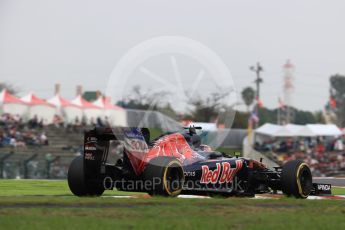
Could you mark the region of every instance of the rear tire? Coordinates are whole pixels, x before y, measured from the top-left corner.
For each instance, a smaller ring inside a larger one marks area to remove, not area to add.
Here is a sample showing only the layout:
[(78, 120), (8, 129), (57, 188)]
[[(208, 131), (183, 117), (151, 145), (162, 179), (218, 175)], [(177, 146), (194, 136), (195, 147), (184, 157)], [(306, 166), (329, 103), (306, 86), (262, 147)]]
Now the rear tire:
[(176, 197), (181, 193), (184, 181), (184, 173), (183, 168), (180, 162), (176, 158), (168, 157), (158, 157), (151, 160), (147, 165), (144, 171), (144, 181), (146, 185), (150, 184), (152, 186), (147, 186), (146, 191), (151, 195), (158, 195)]
[(313, 187), (312, 182), (312, 177), (310, 169), (307, 164), (302, 161), (298, 160), (293, 160), (295, 161), (290, 161), (285, 164), (282, 169), (281, 179), (282, 187), (282, 192), (288, 196), (293, 196), (297, 198), (302, 198), (304, 199), (308, 197)]
[(69, 168), (68, 173), (68, 184), (71, 191), (74, 195), (79, 196), (100, 196), (104, 193), (104, 189), (105, 190), (101, 184), (97, 185), (92, 185), (87, 183), (84, 172), (84, 161), (83, 156), (77, 156), (72, 162)]

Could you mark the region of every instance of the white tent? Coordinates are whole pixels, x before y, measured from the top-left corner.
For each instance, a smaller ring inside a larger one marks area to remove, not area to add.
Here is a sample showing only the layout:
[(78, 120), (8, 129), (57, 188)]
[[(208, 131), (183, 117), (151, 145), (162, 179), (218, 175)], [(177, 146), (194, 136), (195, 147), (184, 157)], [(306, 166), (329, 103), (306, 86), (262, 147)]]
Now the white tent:
[(291, 137), (295, 136), (295, 133), (286, 126), (281, 126), (273, 135), (273, 136), (278, 137)]
[(28, 105), (24, 102), (18, 98), (12, 95), (7, 91), (9, 90), (4, 89), (0, 94), (0, 112), (3, 113), (8, 113), (14, 115), (18, 115), (22, 117), (25, 115), (26, 115), (28, 109)]
[(284, 126), (291, 132), (297, 134), (295, 133), (301, 132), (299, 131), (305, 127), (304, 125), (288, 124)]
[(283, 126), (267, 123), (260, 127), (255, 131), (258, 135), (259, 134), (275, 137), (298, 137), (298, 136), (302, 137), (325, 136), (337, 136), (342, 135), (342, 133), (340, 129), (335, 125), (331, 124), (316, 124), (300, 125), (290, 124)]
[(275, 136), (280, 137), (286, 137), (303, 136), (313, 136), (314, 134), (310, 132), (308, 132), (308, 128), (302, 125), (291, 124), (287, 124), (287, 125), (281, 127), (275, 134)]
[(307, 124), (309, 125), (305, 125), (317, 136), (338, 136), (342, 135), (342, 133), (341, 131), (336, 125), (332, 124)]
[(38, 98), (35, 94), (31, 93), (21, 98), (21, 100), (25, 102), (29, 105), (28, 116), (29, 119), (34, 118), (36, 115), (39, 120), (43, 119), (45, 124), (49, 124), (52, 123), (55, 113), (56, 115), (56, 110), (55, 106), (49, 103), (42, 99)]
[(91, 121), (92, 119), (95, 123), (98, 117), (104, 118), (104, 112), (101, 107), (99, 107), (83, 99), (81, 95), (78, 95), (75, 99), (71, 101), (71, 103), (80, 107), (83, 109), (83, 114), (86, 118), (88, 123), (92, 122)]
[(255, 130), (255, 133), (269, 136), (275, 136), (276, 132), (280, 129), (282, 128), (282, 126), (269, 123), (267, 123)]
[(74, 122), (76, 118), (78, 118), (80, 122), (81, 120), (83, 115), (83, 111), (81, 107), (77, 105), (73, 104), (69, 101), (65, 99), (58, 94), (52, 98), (48, 100), (48, 102), (56, 106), (56, 113), (64, 118), (67, 122), (72, 123)]
[(110, 99), (111, 98), (105, 97), (99, 97), (93, 104), (103, 109), (105, 116), (109, 119), (109, 123), (113, 126), (117, 126), (126, 127), (127, 125), (127, 118), (126, 111), (122, 108), (118, 106), (111, 104)]
[(318, 135), (316, 134), (307, 126), (303, 126), (300, 130), (299, 129), (296, 136), (303, 137), (313, 137)]

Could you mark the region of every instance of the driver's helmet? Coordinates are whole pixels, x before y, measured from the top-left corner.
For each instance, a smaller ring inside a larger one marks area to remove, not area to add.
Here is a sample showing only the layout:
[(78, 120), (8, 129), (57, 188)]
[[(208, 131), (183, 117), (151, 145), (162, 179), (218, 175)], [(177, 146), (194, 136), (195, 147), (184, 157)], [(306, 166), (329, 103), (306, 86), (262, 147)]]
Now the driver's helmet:
[(201, 144), (199, 147), (200, 150), (202, 151), (209, 152), (213, 151), (211, 147), (207, 145)]
[(183, 134), (183, 135), (185, 139), (192, 148), (197, 148), (198, 150), (201, 145), (201, 139), (199, 135), (193, 134), (195, 135), (190, 135), (190, 133), (185, 133), (187, 134)]

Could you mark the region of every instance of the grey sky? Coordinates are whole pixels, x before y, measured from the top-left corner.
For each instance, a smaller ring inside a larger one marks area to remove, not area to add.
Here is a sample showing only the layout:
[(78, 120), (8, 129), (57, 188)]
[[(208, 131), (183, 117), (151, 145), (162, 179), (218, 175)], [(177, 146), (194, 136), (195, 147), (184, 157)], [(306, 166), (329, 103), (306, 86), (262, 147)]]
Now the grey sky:
[(341, 0), (280, 1), (276, 0), (243, 0), (239, 1), (221, 0), (216, 1), (184, 0), (166, 1), (162, 0), (112, 1), (58, 0), (54, 1), (44, 0), (0, 0), (0, 81), (6, 81), (19, 87), (24, 94), (33, 89), (41, 97), (52, 97), (53, 85), (59, 81), (62, 85), (62, 94), (71, 100), (75, 95), (75, 85), (82, 83), (85, 89), (98, 89), (105, 90), (109, 75), (119, 59), (129, 49), (138, 43), (155, 36), (170, 35), (185, 36), (201, 42), (216, 52), (229, 67), (239, 91), (247, 85), (253, 85), (254, 75), (247, 67), (259, 61), (264, 65), (262, 96), (265, 105), (271, 108), (277, 106), (277, 98), (282, 95), (282, 66), (288, 58), (296, 65), (294, 103), (299, 108), (311, 110), (321, 110), (328, 99), (329, 75), (336, 73), (345, 73), (345, 1)]

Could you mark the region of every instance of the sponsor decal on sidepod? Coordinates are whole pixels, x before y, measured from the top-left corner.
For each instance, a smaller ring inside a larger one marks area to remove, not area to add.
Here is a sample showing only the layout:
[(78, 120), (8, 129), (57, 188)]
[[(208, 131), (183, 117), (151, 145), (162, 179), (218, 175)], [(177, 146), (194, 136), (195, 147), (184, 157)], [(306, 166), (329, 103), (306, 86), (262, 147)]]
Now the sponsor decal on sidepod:
[(242, 168), (243, 162), (240, 160), (236, 160), (236, 164), (235, 168), (231, 168), (231, 166), (229, 162), (216, 163), (216, 169), (212, 170), (210, 170), (208, 165), (203, 165), (202, 168), (202, 174), (200, 182), (202, 184), (210, 184), (208, 183), (214, 184), (218, 182), (221, 184), (226, 183), (232, 183), (234, 177), (238, 171)]

